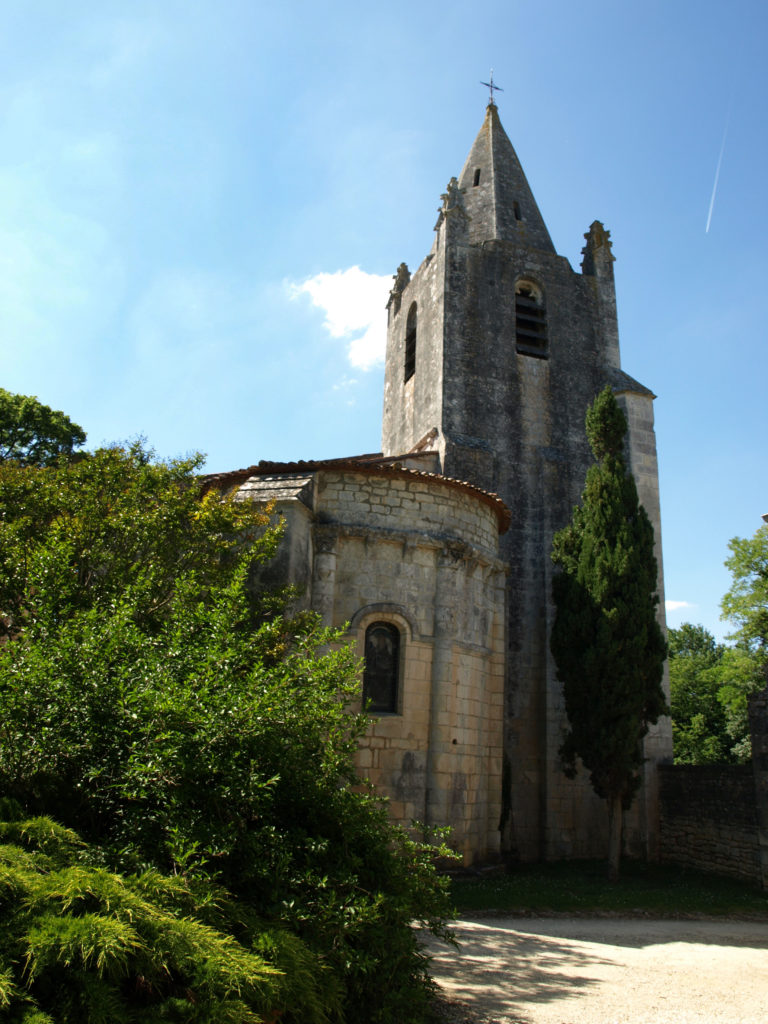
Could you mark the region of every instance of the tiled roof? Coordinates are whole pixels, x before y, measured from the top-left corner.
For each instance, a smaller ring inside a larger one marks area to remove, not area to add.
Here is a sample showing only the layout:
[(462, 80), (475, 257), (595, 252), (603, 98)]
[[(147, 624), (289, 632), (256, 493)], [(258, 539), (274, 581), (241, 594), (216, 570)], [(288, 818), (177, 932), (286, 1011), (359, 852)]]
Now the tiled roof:
[(642, 395), (653, 398), (657, 398), (654, 393), (622, 370), (617, 368), (610, 368), (608, 374), (608, 381), (613, 389), (618, 392), (628, 392)]
[(205, 477), (203, 481), (203, 492), (213, 489), (228, 490), (240, 486), (252, 477), (303, 474), (329, 470), (340, 472), (352, 472), (392, 478), (421, 479), (437, 482), (456, 490), (471, 494), (496, 512), (500, 534), (507, 531), (511, 518), (510, 510), (498, 495), (484, 490), (466, 481), (459, 481), (442, 475), (404, 467), (401, 462), (414, 459), (413, 454), (394, 456), (383, 456), (380, 452), (336, 459), (289, 462), (284, 463), (264, 461), (250, 467)]

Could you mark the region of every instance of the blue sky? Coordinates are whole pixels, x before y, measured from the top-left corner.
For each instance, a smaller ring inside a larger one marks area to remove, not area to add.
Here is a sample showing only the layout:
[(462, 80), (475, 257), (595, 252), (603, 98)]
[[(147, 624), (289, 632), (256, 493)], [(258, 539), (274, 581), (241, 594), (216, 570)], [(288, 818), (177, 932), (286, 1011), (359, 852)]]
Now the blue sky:
[(459, 170), (482, 121), (488, 92), (478, 84), (495, 68), (499, 109), (559, 252), (578, 268), (584, 232), (596, 217), (611, 230), (614, 245), (623, 367), (655, 392), (666, 582), (670, 625), (694, 620), (723, 636), (718, 605), (730, 579), (723, 565), (729, 537), (752, 535), (768, 507), (766, 460), (768, 152), (768, 7), (762, 2), (490, 0), (478, 5), (392, 0), (386, 4), (164, 0), (113, 3), (3, 0), (0, 14), (0, 385), (64, 410), (87, 430), (90, 446), (144, 434), (163, 457), (202, 449), (213, 472), (269, 459), (322, 458), (380, 448), (383, 304), (393, 272), (403, 259), (414, 269), (429, 250), (440, 193)]

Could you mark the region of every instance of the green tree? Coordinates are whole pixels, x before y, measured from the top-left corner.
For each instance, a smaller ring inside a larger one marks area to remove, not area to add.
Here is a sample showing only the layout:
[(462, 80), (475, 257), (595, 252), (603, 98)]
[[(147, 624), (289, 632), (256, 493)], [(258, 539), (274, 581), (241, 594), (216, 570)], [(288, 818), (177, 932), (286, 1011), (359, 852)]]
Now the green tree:
[(721, 603), (722, 617), (735, 623), (738, 628), (727, 638), (736, 642), (725, 652), (722, 676), (721, 699), (724, 705), (728, 722), (728, 731), (733, 741), (733, 751), (740, 761), (752, 757), (747, 705), (749, 696), (764, 688), (768, 680), (768, 524), (764, 524), (751, 538), (733, 538), (729, 543), (730, 555), (724, 563), (732, 575), (732, 584)]
[(730, 743), (730, 758), (741, 764), (751, 761), (752, 752), (748, 710), (748, 698), (766, 686), (765, 666), (750, 649), (740, 644), (725, 648), (719, 672), (721, 683), (718, 695), (724, 710), (726, 722), (726, 730)]
[(728, 720), (721, 694), (726, 649), (703, 626), (685, 623), (678, 629), (670, 628), (668, 632), (671, 709), (675, 762), (683, 764), (710, 764), (731, 762), (736, 759), (731, 750), (733, 741), (728, 729)]
[(733, 582), (722, 601), (722, 617), (736, 623), (738, 629), (729, 637), (754, 655), (757, 665), (768, 666), (768, 523), (758, 529), (752, 538), (733, 538), (729, 543), (731, 554), (724, 564), (732, 572)]
[(671, 702), (675, 763), (703, 764), (742, 763), (751, 759), (751, 742), (748, 717), (748, 697), (765, 685), (764, 666), (757, 655), (743, 641), (731, 646), (716, 643), (711, 634), (702, 627), (686, 623), (677, 630), (669, 629)]
[(597, 462), (589, 469), (580, 507), (575, 508), (571, 523), (554, 536), (552, 559), (562, 571), (554, 576), (553, 587), (556, 615), (551, 636), (551, 647), (563, 686), (569, 726), (561, 751), (566, 773), (574, 777), (579, 759), (587, 769), (595, 792), (607, 801), (609, 816), (609, 878), (616, 879), (619, 870), (623, 809), (629, 806), (639, 785), (643, 736), (667, 709), (661, 684), (666, 645), (656, 618), (657, 594), (657, 568), (653, 550), (653, 528), (643, 508), (639, 505), (635, 483), (626, 466), (623, 451), (627, 423), (609, 387), (604, 388), (587, 412), (586, 432)]
[[(6, 640), (0, 644), (0, 790), (19, 801), (27, 814), (54, 816), (103, 853), (108, 866), (131, 874), (147, 864), (166, 874), (194, 868), (216, 877), (247, 912), (284, 926), (322, 960), (333, 983), (340, 1019), (400, 1022), (422, 1020), (430, 994), (426, 963), (411, 928), (414, 919), (442, 933), (448, 906), (445, 886), (432, 867), (433, 848), (416, 843), (388, 821), (386, 810), (355, 776), (352, 758), (366, 719), (347, 710), (358, 693), (357, 666), (350, 649), (311, 615), (286, 616), (284, 595), (259, 592), (253, 569), (273, 555), (280, 534), (255, 507), (212, 491), (201, 497), (197, 460), (157, 466), (137, 447), (100, 451), (75, 463), (39, 469), (0, 464), (0, 554), (3, 560), (0, 609)], [(286, 1009), (285, 1023), (306, 1019), (294, 1004)]]
[(0, 387), (0, 461), (12, 460), (22, 465), (49, 466), (63, 455), (71, 455), (74, 449), (85, 444), (86, 435), (82, 428), (67, 417), (63, 412), (54, 410), (38, 401), (36, 397), (14, 394)]

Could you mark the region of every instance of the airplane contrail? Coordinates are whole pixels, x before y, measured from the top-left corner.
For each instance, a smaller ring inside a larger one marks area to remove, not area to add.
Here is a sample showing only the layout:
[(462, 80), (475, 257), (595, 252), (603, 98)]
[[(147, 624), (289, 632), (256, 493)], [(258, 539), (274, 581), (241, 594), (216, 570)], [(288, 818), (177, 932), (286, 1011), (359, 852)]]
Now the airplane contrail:
[(713, 187), (706, 224), (705, 233), (709, 232), (717, 188), (728, 128), (728, 123), (730, 119), (730, 108), (729, 110), (717, 164)]
[(717, 163), (715, 176), (706, 224), (705, 233), (709, 232), (720, 172), (723, 156), (733, 105), (736, 83), (736, 76), (734, 72), (734, 76), (723, 135), (721, 146)]

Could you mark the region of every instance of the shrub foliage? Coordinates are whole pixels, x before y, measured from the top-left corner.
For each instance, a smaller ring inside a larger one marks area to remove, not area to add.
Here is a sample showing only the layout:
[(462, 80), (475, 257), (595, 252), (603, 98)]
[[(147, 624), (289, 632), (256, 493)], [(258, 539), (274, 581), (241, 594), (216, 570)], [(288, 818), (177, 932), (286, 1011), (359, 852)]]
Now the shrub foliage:
[[(415, 842), (388, 822), (385, 809), (355, 776), (351, 759), (366, 720), (348, 709), (358, 690), (357, 667), (350, 649), (309, 614), (287, 615), (288, 595), (259, 592), (253, 568), (273, 556), (280, 532), (255, 507), (211, 491), (201, 498), (196, 459), (161, 466), (138, 446), (100, 451), (69, 465), (31, 469), (9, 464), (0, 465), (0, 623), (0, 791), (18, 801), (29, 816), (49, 815), (77, 832), (106, 870), (139, 877), (149, 869), (167, 875), (215, 879), (244, 913), (287, 929), (321, 962), (328, 976), (323, 1013), (336, 1020), (419, 1021), (430, 995), (425, 962), (409, 926), (414, 919), (442, 932), (448, 907), (445, 889), (431, 866), (432, 847)], [(314, 1020), (289, 1000), (282, 1007), (285, 1021)], [(118, 921), (114, 942), (131, 944)]]
[(8, 1021), (107, 1022), (114, 1024), (165, 1021), (216, 1024), (259, 1022), (289, 999), (304, 1019), (321, 1024), (328, 1019), (322, 1004), (332, 1002), (333, 992), (323, 991), (324, 973), (320, 960), (298, 938), (281, 929), (270, 928), (254, 916), (244, 917), (224, 890), (202, 877), (165, 876), (152, 868), (135, 875), (119, 875), (93, 863), (93, 852), (71, 831), (44, 817), (25, 821), (0, 822), (0, 905), (4, 926), (0, 934), (0, 1004)]

